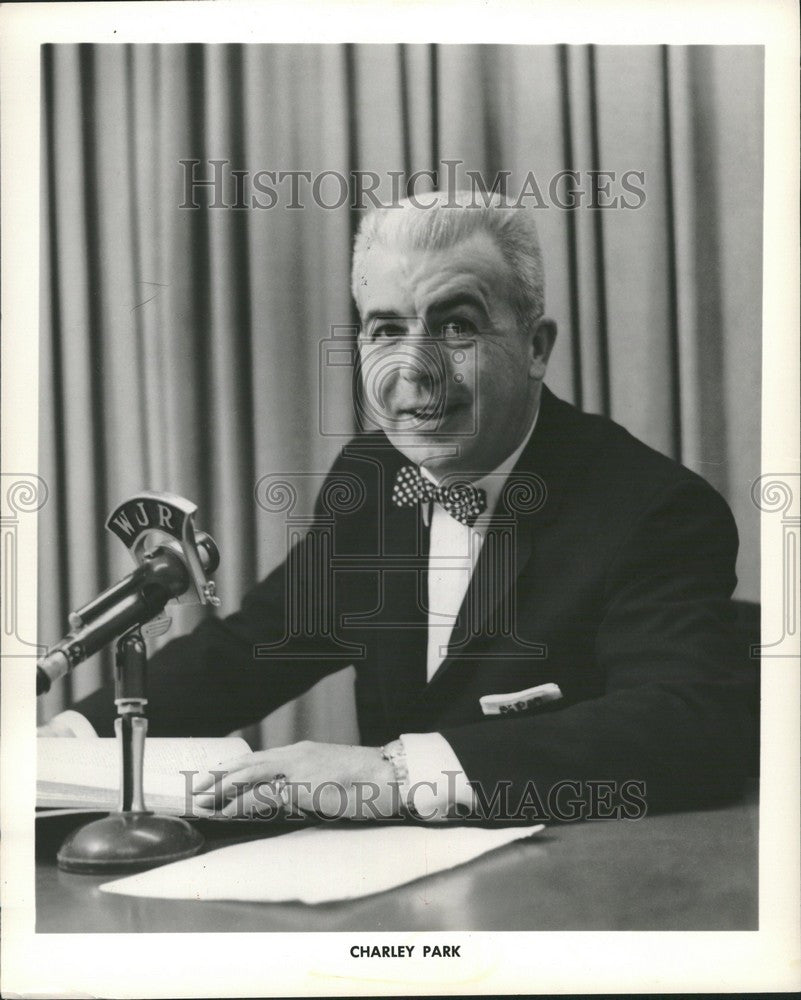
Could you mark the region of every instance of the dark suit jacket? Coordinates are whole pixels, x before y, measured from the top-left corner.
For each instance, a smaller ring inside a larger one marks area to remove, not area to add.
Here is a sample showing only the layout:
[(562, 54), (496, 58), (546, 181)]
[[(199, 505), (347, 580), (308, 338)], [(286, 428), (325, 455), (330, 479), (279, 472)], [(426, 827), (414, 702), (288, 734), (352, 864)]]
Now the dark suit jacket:
[[(426, 683), (426, 590), (427, 532), (417, 509), (398, 509), (388, 500), (395, 473), (406, 460), (380, 432), (359, 436), (343, 449), (318, 497), (313, 523), (288, 522), (289, 536), (298, 535), (285, 562), (245, 596), (240, 611), (223, 619), (209, 617), (191, 634), (173, 641), (152, 658), (148, 678), (152, 735), (221, 735), (256, 720), (350, 662), (357, 668), (356, 697), (363, 745), (379, 745), (405, 732), (442, 732), (470, 778), (489, 788), (499, 779), (510, 780), (519, 793), (531, 778), (543, 790), (562, 780), (642, 780), (650, 808), (737, 793), (752, 742), (753, 680), (733, 648), (731, 593), (735, 584), (736, 529), (726, 502), (701, 478), (646, 446), (610, 420), (581, 413), (544, 389), (539, 420), (498, 506), (449, 646), (449, 654), (430, 683)], [(483, 716), (478, 700), (482, 695), (513, 692), (548, 682), (558, 683), (564, 698), (511, 716)], [(113, 707), (108, 692), (99, 692), (75, 706), (101, 727), (109, 726)]]

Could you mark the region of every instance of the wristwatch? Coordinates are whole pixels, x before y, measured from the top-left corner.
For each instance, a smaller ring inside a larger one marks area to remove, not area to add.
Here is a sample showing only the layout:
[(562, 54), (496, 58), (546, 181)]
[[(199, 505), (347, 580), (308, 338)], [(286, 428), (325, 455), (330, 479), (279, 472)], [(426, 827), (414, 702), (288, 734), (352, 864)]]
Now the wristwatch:
[(418, 815), (412, 799), (405, 748), (401, 739), (396, 739), (380, 748), (382, 758), (392, 764), (394, 771), (402, 808), (414, 817)]

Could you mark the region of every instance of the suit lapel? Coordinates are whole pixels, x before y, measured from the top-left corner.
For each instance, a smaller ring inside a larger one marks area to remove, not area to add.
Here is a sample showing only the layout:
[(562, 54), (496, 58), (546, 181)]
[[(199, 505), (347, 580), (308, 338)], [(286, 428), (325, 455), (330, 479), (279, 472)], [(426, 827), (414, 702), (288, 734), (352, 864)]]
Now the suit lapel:
[(385, 445), (372, 453), (380, 460), (383, 472), (381, 511), (380, 551), (377, 561), (378, 600), (377, 607), (351, 621), (374, 631), (374, 640), (377, 653), (375, 665), (386, 716), (391, 729), (405, 717), (409, 706), (416, 702), (426, 683), (427, 627), (427, 590), (428, 530), (423, 523), (418, 507), (398, 508), (391, 500), (392, 489), (398, 469), (409, 461), (385, 439)]
[(540, 412), (535, 430), (508, 479), (495, 510), (451, 637), (448, 653), (426, 688), (426, 693), (438, 684), (460, 657), (469, 659), (479, 643), (516, 632), (516, 581), (531, 559), (539, 532), (556, 516), (566, 485), (570, 463), (571, 441), (570, 426), (574, 410), (560, 401), (543, 385)]

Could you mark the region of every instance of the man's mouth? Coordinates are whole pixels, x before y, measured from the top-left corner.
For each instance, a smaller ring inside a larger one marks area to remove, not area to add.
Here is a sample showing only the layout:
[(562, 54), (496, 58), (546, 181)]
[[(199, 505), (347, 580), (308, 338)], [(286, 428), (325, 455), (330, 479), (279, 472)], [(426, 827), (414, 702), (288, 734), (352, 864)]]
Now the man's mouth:
[(437, 404), (423, 404), (419, 405), (402, 407), (397, 412), (398, 418), (405, 420), (412, 420), (421, 422), (425, 422), (437, 419), (441, 421), (444, 420), (454, 413), (458, 408), (457, 404), (452, 403), (447, 405)]

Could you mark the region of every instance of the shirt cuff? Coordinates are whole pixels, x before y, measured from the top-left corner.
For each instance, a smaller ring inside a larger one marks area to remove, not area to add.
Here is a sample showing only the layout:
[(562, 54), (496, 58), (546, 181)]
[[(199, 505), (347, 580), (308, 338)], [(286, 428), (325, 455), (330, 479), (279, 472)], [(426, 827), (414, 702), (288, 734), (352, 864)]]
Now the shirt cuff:
[(399, 736), (404, 748), (408, 772), (409, 796), (419, 819), (442, 822), (459, 805), (473, 808), (474, 796), (462, 767), (450, 744), (440, 733), (412, 733)]

